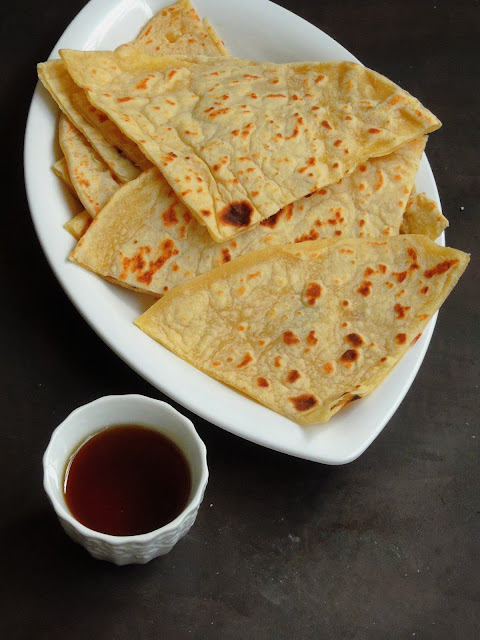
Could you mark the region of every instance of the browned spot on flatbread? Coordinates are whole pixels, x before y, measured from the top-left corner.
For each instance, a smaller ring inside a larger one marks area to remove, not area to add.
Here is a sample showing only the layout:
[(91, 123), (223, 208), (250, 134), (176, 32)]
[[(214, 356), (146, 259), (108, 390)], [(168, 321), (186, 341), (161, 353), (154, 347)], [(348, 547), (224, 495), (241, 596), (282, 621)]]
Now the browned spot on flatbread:
[(316, 230), (316, 229), (312, 228), (308, 233), (304, 233), (304, 234), (295, 239), (295, 243), (300, 243), (306, 241), (319, 239), (319, 234)]
[(263, 226), (271, 228), (275, 228), (280, 217), (282, 215), (283, 209), (281, 209), (281, 210), (269, 217), (265, 219), (260, 222), (260, 225)]
[(166, 227), (171, 227), (175, 226), (178, 222), (178, 220), (174, 206), (172, 204), (167, 210), (162, 213), (162, 220)]
[(288, 345), (291, 345), (296, 344), (300, 342), (300, 339), (291, 331), (285, 331), (283, 335), (283, 342)]
[(209, 114), (209, 118), (213, 119), (219, 116), (228, 114), (231, 110), (230, 108), (223, 108), (215, 111), (210, 112)]
[(230, 252), (228, 248), (222, 248), (221, 252), (222, 254), (222, 262), (225, 263), (229, 262), (231, 260), (231, 256)]
[(252, 123), (247, 124), (242, 131), (241, 135), (243, 138), (247, 138), (250, 134), (254, 128), (254, 124)]
[(120, 280), (126, 280), (129, 273), (141, 273), (146, 265), (145, 254), (151, 253), (151, 247), (147, 245), (139, 247), (138, 252), (134, 256), (130, 257), (122, 257), (122, 273), (118, 276)]
[(419, 340), (422, 334), (423, 333), (420, 333), (412, 340), (411, 345), (412, 346)]
[(416, 251), (413, 247), (409, 247), (407, 250), (408, 255), (412, 258), (412, 260), (416, 262), (418, 258), (418, 255)]
[(323, 367), (324, 372), (328, 375), (332, 374), (333, 373), (335, 368), (333, 363), (331, 362), (327, 362)]
[(249, 363), (253, 361), (253, 359), (252, 355), (248, 352), (247, 351), (243, 359), (237, 366), (237, 368), (242, 368), (246, 367)]
[(173, 256), (178, 254), (179, 252), (174, 243), (170, 238), (162, 242), (160, 246), (160, 256), (154, 260), (149, 262), (148, 269), (143, 273), (137, 277), (137, 281), (143, 284), (150, 285), (156, 272), (163, 267), (166, 262)]
[(381, 189), (384, 184), (384, 179), (382, 171), (379, 169), (377, 169), (377, 182), (374, 188), (375, 191), (377, 191)]
[(428, 286), (424, 286), (420, 291), (420, 293), (425, 294), (428, 292), (429, 288)]
[(281, 356), (276, 356), (274, 360), (274, 365), (276, 368), (280, 368), (282, 365), (281, 360)]
[(424, 273), (425, 277), (430, 278), (437, 275), (441, 275), (450, 269), (454, 265), (458, 263), (458, 260), (447, 260), (438, 264), (431, 269), (427, 269)]
[(346, 351), (341, 355), (340, 360), (341, 362), (346, 363), (352, 363), (358, 360), (359, 356), (359, 352), (355, 349), (351, 349)]
[(253, 209), (252, 205), (247, 201), (242, 201), (238, 202), (234, 202), (226, 206), (220, 214), (220, 219), (223, 224), (238, 227), (245, 227), (250, 225)]
[(286, 377), (286, 381), (291, 384), (292, 384), (301, 377), (301, 375), (298, 370), (293, 369), (288, 372)]
[(177, 159), (177, 155), (175, 153), (171, 152), (169, 152), (169, 153), (162, 157), (162, 163), (165, 167), (166, 166), (171, 162), (173, 162), (176, 157)]
[(400, 333), (396, 335), (395, 340), (397, 345), (400, 345), (405, 344), (405, 343), (407, 339), (407, 335), (404, 333)]
[(294, 205), (295, 204), (291, 203), (290, 204), (283, 208), (283, 209), (285, 212), (286, 220), (289, 221), (292, 217), (293, 213)]
[(126, 96), (127, 97), (117, 98), (117, 102), (120, 103), (126, 102), (132, 100), (133, 98), (134, 97), (130, 97)]
[(321, 297), (322, 292), (322, 288), (320, 284), (315, 282), (312, 282), (307, 285), (307, 288), (304, 295), (306, 302), (309, 306), (315, 306), (317, 299)]
[(288, 398), (293, 405), (296, 411), (301, 412), (307, 411), (313, 408), (318, 405), (318, 401), (315, 396), (311, 394), (306, 393), (295, 397)]
[(318, 343), (318, 339), (315, 335), (315, 331), (313, 330), (311, 330), (307, 336), (305, 340), (308, 345), (313, 346), (314, 346)]
[(136, 85), (136, 89), (140, 90), (144, 90), (147, 89), (148, 85), (148, 80), (153, 77), (155, 77), (153, 75), (149, 75), (146, 77)]
[(258, 377), (257, 380), (257, 385), (260, 387), (266, 388), (269, 387), (269, 382), (266, 378), (262, 377)]
[(398, 319), (403, 319), (406, 315), (406, 313), (412, 308), (409, 306), (405, 306), (405, 307), (398, 303), (394, 306), (394, 310)]
[(391, 275), (396, 279), (397, 283), (401, 283), (405, 280), (407, 276), (407, 272), (405, 271), (401, 272), (392, 272), (392, 274)]
[(360, 347), (364, 345), (365, 343), (362, 337), (357, 333), (351, 333), (346, 336), (347, 343), (348, 341), (352, 346), (356, 347)]
[[(298, 136), (299, 134), (299, 129), (297, 125), (295, 125), (294, 129), (291, 135), (290, 136), (286, 136), (285, 139), (288, 140), (292, 139)], [(303, 171), (305, 170), (304, 168)]]
[(360, 286), (357, 290), (358, 293), (364, 297), (367, 297), (371, 292), (372, 281), (367, 281), (365, 280)]

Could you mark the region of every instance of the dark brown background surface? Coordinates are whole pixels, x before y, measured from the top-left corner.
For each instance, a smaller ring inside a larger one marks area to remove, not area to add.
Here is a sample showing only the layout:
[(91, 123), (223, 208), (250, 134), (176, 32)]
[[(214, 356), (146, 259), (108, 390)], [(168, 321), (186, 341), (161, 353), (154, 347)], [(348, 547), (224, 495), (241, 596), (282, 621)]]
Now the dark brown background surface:
[(196, 525), (169, 555), (147, 565), (119, 568), (94, 560), (64, 535), (43, 493), (41, 459), (52, 429), (76, 407), (104, 394), (136, 392), (160, 398), (160, 393), (142, 380), (103, 344), (72, 306), (51, 273), (34, 234), (24, 193), (22, 155), (24, 127), (29, 103), (36, 81), (35, 63), (45, 60), (57, 39), (85, 0), (19, 0), (3, 4), (0, 25), (1, 68), (2, 236), (0, 255), (2, 279), (1, 350), (0, 541), (1, 564), (0, 635), (4, 638), (138, 638), (256, 640), (284, 639), (472, 639), (480, 637), (479, 572), (480, 509), (479, 500), (479, 216), (480, 8), (478, 0), (362, 0), (279, 2), (332, 35), (367, 65), (380, 71), (422, 100), (445, 124), (428, 143), (428, 156), (434, 170), (444, 209), (451, 222), (447, 243), (473, 254), (468, 270), (442, 310), (430, 348), (413, 387), (385, 430), (361, 458), (348, 466), (333, 468), (290, 458), (250, 444), (192, 417), (208, 447), (211, 478)]

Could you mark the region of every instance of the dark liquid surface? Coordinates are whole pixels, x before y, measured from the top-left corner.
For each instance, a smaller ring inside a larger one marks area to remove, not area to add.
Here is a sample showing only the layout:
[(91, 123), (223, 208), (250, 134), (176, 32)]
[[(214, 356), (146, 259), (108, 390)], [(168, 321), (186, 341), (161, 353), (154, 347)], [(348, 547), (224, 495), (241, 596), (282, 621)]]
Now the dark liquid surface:
[(182, 452), (170, 439), (152, 429), (135, 425), (119, 425), (104, 429), (85, 442), (73, 455), (66, 469), (64, 487), (66, 503), (73, 516), (80, 522), (91, 529), (113, 535), (135, 535), (152, 531), (170, 522), (180, 514), (187, 504), (191, 485), (190, 469)]

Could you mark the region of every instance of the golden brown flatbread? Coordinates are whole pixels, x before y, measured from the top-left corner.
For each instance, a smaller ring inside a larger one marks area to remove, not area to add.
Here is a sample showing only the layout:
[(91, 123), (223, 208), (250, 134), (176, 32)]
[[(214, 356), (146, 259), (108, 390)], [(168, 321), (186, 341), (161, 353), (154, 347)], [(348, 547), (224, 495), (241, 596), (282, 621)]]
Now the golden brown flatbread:
[(424, 193), (415, 193), (409, 198), (400, 229), (400, 232), (406, 234), (423, 234), (433, 240), (439, 237), (448, 226), (448, 220), (440, 211), (436, 203), (432, 200)]
[(342, 62), (276, 64), (255, 62), (228, 57), (218, 58), (154, 57), (115, 52), (86, 52), (65, 50), (60, 52), (75, 82), (84, 89), (90, 102), (109, 116), (125, 134), (132, 138), (159, 169), (180, 198), (217, 241), (225, 240), (271, 216), (284, 206), (351, 173), (357, 165), (369, 158), (387, 154), (411, 140), (440, 126), (440, 122), (415, 99), (383, 76), (354, 63)]
[[(141, 169), (147, 169), (151, 164), (134, 143), (111, 121), (101, 112), (93, 108), (86, 98), (84, 91), (73, 82), (62, 60), (52, 60), (38, 65), (37, 70), (40, 79), (62, 111), (87, 139), (107, 165), (122, 182), (126, 182), (138, 176)], [(134, 53), (147, 53), (151, 55), (182, 54), (228, 55), (222, 42), (211, 26), (203, 24), (188, 0), (181, 0), (177, 3), (158, 12), (145, 27), (137, 38), (130, 43), (121, 46), (120, 49)]]
[(64, 185), (68, 187), (71, 192), (75, 194), (75, 190), (70, 179), (68, 171), (68, 167), (66, 161), (64, 157), (63, 157), (58, 160), (52, 165), (52, 169), (56, 176), (62, 181)]
[(122, 186), (100, 213), (86, 235), (70, 256), (73, 261), (119, 284), (132, 286), (153, 294), (160, 295), (185, 281), (210, 270), (239, 256), (269, 246), (328, 237), (381, 237), (398, 234), (408, 197), (412, 187), (425, 144), (425, 138), (410, 142), (391, 154), (367, 161), (359, 166), (356, 171), (339, 182), (287, 206), (250, 231), (224, 243), (215, 242), (204, 227), (198, 224), (156, 168), (143, 173), (136, 179)]
[(192, 365), (300, 424), (325, 422), (348, 402), (371, 392), (379, 385), (419, 336), (427, 323), (449, 294), (468, 263), (469, 257), (460, 251), (439, 246), (424, 236), (405, 235), (382, 239), (329, 239), (268, 248), (237, 259), (174, 289), (158, 301), (135, 322), (139, 328)]
[(65, 157), (71, 182), (78, 197), (89, 214), (94, 218), (120, 186), (119, 182), (108, 167), (88, 143), (85, 138), (71, 123), (63, 114), (59, 123), (59, 142)]
[(159, 11), (142, 29), (138, 37), (133, 41), (116, 48), (120, 52), (134, 55), (145, 54), (153, 56), (166, 55), (196, 55), (219, 56), (228, 55), (225, 45), (213, 28), (206, 20), (204, 24), (188, 0), (180, 0), (174, 4)]
[(138, 176), (140, 171), (119, 149), (108, 142), (96, 127), (91, 125), (76, 108), (74, 98), (77, 94), (81, 100), (85, 93), (74, 83), (61, 60), (51, 60), (37, 66), (38, 76), (61, 110), (75, 126), (86, 138), (114, 174), (123, 182), (130, 180)]

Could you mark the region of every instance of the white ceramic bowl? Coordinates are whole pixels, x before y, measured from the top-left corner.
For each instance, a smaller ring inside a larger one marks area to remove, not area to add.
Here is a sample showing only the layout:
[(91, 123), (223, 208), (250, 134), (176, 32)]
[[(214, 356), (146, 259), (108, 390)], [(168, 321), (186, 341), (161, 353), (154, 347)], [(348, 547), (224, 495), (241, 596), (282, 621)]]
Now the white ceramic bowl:
[[(55, 430), (43, 457), (44, 477), (44, 487), (64, 529), (71, 538), (85, 547), (92, 556), (121, 565), (133, 563), (145, 563), (158, 556), (166, 554), (189, 530), (195, 521), (208, 479), (208, 471), (205, 446), (196, 431), (191, 421), (164, 402), (139, 395), (124, 395), (103, 397), (76, 409)], [(84, 440), (105, 427), (120, 424), (139, 424), (158, 430), (177, 444), (184, 454), (189, 464), (191, 473), (191, 490), (189, 499), (183, 512), (170, 523), (149, 533), (131, 536), (114, 536), (94, 531), (78, 522), (71, 514), (65, 502), (63, 488), (65, 468), (71, 455)]]

